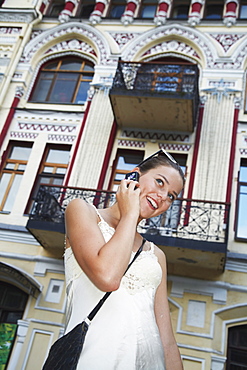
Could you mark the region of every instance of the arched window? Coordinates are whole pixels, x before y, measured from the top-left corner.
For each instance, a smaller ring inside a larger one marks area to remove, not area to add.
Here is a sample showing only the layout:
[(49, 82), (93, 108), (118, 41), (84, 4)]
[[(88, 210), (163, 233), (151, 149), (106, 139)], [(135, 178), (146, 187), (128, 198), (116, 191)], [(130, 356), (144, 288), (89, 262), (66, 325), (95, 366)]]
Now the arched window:
[(78, 57), (66, 57), (59, 59), (53, 60), (46, 63), (42, 66), (35, 85), (29, 100), (32, 102), (58, 104), (84, 104), (87, 99), (87, 92), (90, 86), (90, 82), (92, 81), (94, 73), (94, 68), (93, 63), (82, 59)]
[(10, 284), (1, 281), (0, 284), (0, 351), (1, 365), (6, 366), (9, 358), (14, 341), (17, 327), (17, 321), (22, 318), (23, 314), (28, 298), (28, 294), (23, 292), (22, 290)]

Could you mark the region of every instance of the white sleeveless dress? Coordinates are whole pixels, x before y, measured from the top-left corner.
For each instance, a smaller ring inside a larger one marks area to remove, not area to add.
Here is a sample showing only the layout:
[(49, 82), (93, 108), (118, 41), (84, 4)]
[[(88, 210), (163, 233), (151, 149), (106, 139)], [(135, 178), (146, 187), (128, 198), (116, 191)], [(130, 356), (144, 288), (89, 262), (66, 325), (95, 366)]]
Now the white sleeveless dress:
[[(151, 249), (142, 252), (122, 279), (119, 289), (113, 292), (101, 308), (89, 327), (77, 368), (77, 370), (165, 370), (163, 349), (154, 314), (154, 298), (156, 290), (162, 279), (162, 269), (154, 253), (154, 245), (152, 244)], [(64, 255), (67, 296), (67, 322), (66, 333), (79, 323), (84, 320), (104, 294), (88, 278), (77, 263), (71, 248), (67, 248)], [(111, 238), (115, 230), (106, 223), (97, 212), (101, 220), (98, 224), (106, 242)]]

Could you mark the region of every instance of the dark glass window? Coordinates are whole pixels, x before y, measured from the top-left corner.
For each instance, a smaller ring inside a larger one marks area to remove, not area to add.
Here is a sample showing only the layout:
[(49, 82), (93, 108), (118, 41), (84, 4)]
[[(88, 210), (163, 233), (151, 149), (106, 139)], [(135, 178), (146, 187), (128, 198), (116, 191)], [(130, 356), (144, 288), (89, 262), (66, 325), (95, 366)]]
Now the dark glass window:
[(116, 191), (121, 180), (124, 179), (125, 175), (129, 172), (131, 172), (136, 165), (142, 161), (144, 155), (144, 151), (134, 150), (127, 150), (119, 149), (116, 158), (114, 162), (112, 178), (110, 189), (114, 191)]
[(156, 13), (157, 9), (157, 1), (155, 0), (143, 0), (141, 4), (139, 14), (140, 14), (139, 17), (145, 19), (153, 19)]
[(214, 20), (221, 19), (222, 19), (223, 15), (224, 3), (224, 1), (218, 1), (208, 0), (205, 5), (204, 12), (204, 19)]
[(177, 19), (187, 19), (188, 17), (189, 10), (190, 6), (190, 1), (185, 0), (181, 1), (176, 0), (172, 2), (172, 7), (171, 11), (170, 18)]
[(53, 17), (58, 17), (62, 10), (64, 9), (65, 5), (65, 1), (63, 0), (51, 0), (48, 8), (45, 15)]
[(78, 58), (73, 58), (64, 58), (50, 61), (43, 65), (38, 76), (37, 81), (30, 98), (31, 102), (61, 104), (84, 104), (87, 99), (87, 92), (90, 86), (90, 82), (92, 81), (94, 73), (94, 67), (92, 63)]
[(126, 1), (122, 0), (112, 0), (108, 9), (108, 13), (107, 17), (109, 18), (120, 19), (124, 12), (127, 4)]
[(247, 19), (247, 1), (240, 1), (239, 10), (239, 19)]
[(237, 209), (236, 226), (236, 239), (243, 239), (247, 240), (247, 220), (246, 216), (247, 202), (247, 159), (242, 159), (241, 162), (239, 174), (238, 185)]
[(227, 359), (226, 370), (243, 370), (247, 369), (247, 325), (239, 325), (241, 326), (237, 326), (229, 328), (228, 333), (228, 338)]
[(32, 147), (32, 143), (11, 142), (8, 147), (6, 154), (6, 159), (4, 162), (2, 170), (0, 174), (0, 211), (11, 212), (20, 184), (28, 162), (29, 156), (31, 152)]
[(77, 12), (76, 16), (80, 18), (88, 19), (93, 11), (95, 6), (95, 0), (82, 0), (84, 1), (80, 2), (80, 5)]

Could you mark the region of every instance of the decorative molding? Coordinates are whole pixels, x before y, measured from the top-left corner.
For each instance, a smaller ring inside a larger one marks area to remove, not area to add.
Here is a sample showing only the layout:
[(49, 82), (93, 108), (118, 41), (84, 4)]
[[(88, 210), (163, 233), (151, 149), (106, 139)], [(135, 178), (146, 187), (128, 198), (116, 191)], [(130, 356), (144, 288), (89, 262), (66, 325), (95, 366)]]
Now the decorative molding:
[(245, 156), (246, 154), (247, 156), (247, 149), (245, 148), (240, 148), (239, 150), (240, 154)]
[(141, 148), (145, 148), (145, 142), (141, 141), (126, 140), (120, 139), (118, 141), (118, 146), (131, 147)]
[(49, 141), (64, 142), (73, 142), (76, 138), (76, 136), (75, 135), (71, 136), (73, 135), (60, 135), (50, 134), (52, 135), (48, 135), (48, 139)]
[(13, 35), (17, 35), (21, 33), (22, 29), (21, 27), (0, 27), (0, 34), (9, 35), (9, 34)]
[(230, 34), (232, 33), (226, 34), (217, 34), (211, 33), (213, 34), (209, 34), (209, 36), (213, 37), (221, 46), (224, 50), (226, 52), (239, 40), (245, 36), (245, 34)]
[[(73, 36), (78, 35), (78, 40), (80, 37), (84, 38), (84, 42), (88, 44), (90, 50), (94, 44), (93, 50), (94, 49), (98, 59), (98, 64), (107, 65), (116, 63), (117, 58), (111, 59), (110, 56), (110, 50), (109, 46), (101, 33), (96, 29), (91, 26), (84, 23), (74, 22), (70, 22), (61, 24), (40, 34), (32, 39), (26, 46), (23, 52), (21, 59), (21, 63), (29, 63), (37, 52), (47, 44), (51, 44), (51, 42), (55, 40), (59, 41), (59, 37), (65, 39), (66, 36), (69, 37), (69, 35), (73, 34)], [(49, 47), (47, 45), (47, 50)]]
[[(122, 59), (126, 61), (130, 61), (134, 60), (136, 55), (149, 44), (155, 44), (156, 40), (162, 45), (162, 41), (173, 49), (169, 49), (164, 53), (172, 52), (176, 47), (175, 52), (186, 53), (186, 48), (183, 43), (181, 39), (183, 38), (185, 43), (187, 44), (186, 40), (190, 40), (195, 47), (189, 46), (189, 50), (192, 55), (198, 54), (197, 50), (200, 49), (205, 59), (206, 64), (208, 68), (215, 67), (215, 60), (217, 56), (217, 52), (209, 42), (208, 38), (197, 30), (195, 29), (187, 29), (189, 28), (178, 24), (172, 25), (164, 25), (146, 32), (128, 44), (128, 47), (122, 55)], [(152, 50), (162, 55), (162, 47)], [(171, 35), (176, 44), (170, 41)], [(170, 39), (166, 41), (165, 38), (169, 38)], [(179, 44), (181, 48), (181, 52), (179, 48)]]
[(22, 121), (18, 122), (18, 126), (20, 130), (32, 131), (43, 132), (59, 132), (63, 133), (66, 132), (71, 133), (76, 130), (77, 126), (77, 125), (60, 124), (54, 123), (46, 123), (48, 122), (40, 123), (33, 123), (21, 122)]
[(35, 139), (37, 138), (39, 134), (34, 133), (30, 133), (22, 132), (11, 131), (10, 133), (10, 137), (12, 138), (25, 139)]
[(15, 89), (15, 97), (19, 99), (24, 95), (24, 90), (23, 86), (17, 86)]
[(197, 59), (201, 59), (200, 57), (194, 48), (184, 42), (182, 42), (174, 40), (170, 40), (166, 42), (162, 42), (158, 44), (157, 44), (149, 49), (144, 53), (140, 56), (142, 57), (154, 55), (157, 55), (157, 53), (163, 53), (168, 51), (171, 52), (177, 52), (186, 54), (186, 55)]
[(189, 136), (188, 134), (176, 133), (154, 132), (144, 131), (137, 131), (125, 129), (121, 132), (121, 136), (124, 137), (134, 138), (159, 141), (163, 140), (164, 141), (171, 141), (188, 142), (189, 140)]
[(94, 49), (87, 43), (83, 41), (75, 39), (70, 39), (72, 40), (68, 40), (60, 42), (53, 46), (45, 52), (45, 54), (58, 52), (70, 50), (78, 50), (86, 53), (91, 54), (97, 57), (97, 55)]
[(232, 96), (230, 95), (235, 95), (238, 93), (242, 93), (242, 90), (232, 89), (226, 86), (228, 86), (228, 82), (222, 79), (218, 81), (215, 81), (214, 83), (214, 87), (211, 88), (201, 89), (202, 92), (204, 92), (208, 93), (213, 96), (217, 95), (217, 99), (218, 103), (220, 103), (223, 97), (223, 96), (228, 97)]
[(175, 143), (177, 144), (173, 143), (175, 144), (170, 143), (166, 143), (164, 144), (160, 144), (159, 147), (169, 151), (179, 151), (188, 152), (192, 146), (191, 144), (183, 144)]
[(13, 10), (9, 8), (7, 9), (1, 8), (0, 11), (0, 22), (22, 23), (30, 23), (35, 19), (37, 18), (37, 15), (35, 11), (33, 10), (20, 10), (13, 9)]
[(121, 50), (127, 43), (135, 38), (140, 35), (142, 34), (140, 33), (116, 32), (108, 32), (110, 35), (118, 45), (120, 49)]

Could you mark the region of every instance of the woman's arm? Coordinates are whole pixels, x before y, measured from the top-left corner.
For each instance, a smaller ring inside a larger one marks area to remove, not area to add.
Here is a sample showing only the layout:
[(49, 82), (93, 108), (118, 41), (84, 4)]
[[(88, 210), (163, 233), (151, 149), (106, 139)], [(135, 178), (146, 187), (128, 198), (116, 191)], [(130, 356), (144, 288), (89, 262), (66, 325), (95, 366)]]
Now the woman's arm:
[(98, 217), (94, 208), (83, 200), (79, 199), (72, 200), (67, 207), (65, 213), (66, 234), (76, 259), (80, 266), (92, 282), (102, 291), (110, 291), (118, 289), (122, 277), (129, 262), (132, 249), (136, 233), (136, 227), (139, 215), (139, 199), (140, 189), (135, 189), (136, 183), (132, 181), (123, 180), (119, 188), (117, 195), (117, 206), (120, 213), (120, 220), (113, 236), (106, 244), (98, 224)]
[(156, 254), (158, 258), (160, 264), (162, 268), (162, 275), (163, 273), (162, 281), (158, 288), (156, 292), (155, 301), (155, 314), (156, 320), (160, 333), (161, 338), (163, 345), (165, 358), (166, 370), (183, 370), (183, 366), (179, 350), (174, 336), (171, 322), (170, 313), (167, 294), (167, 275), (166, 260), (165, 255), (160, 249), (156, 247)]

